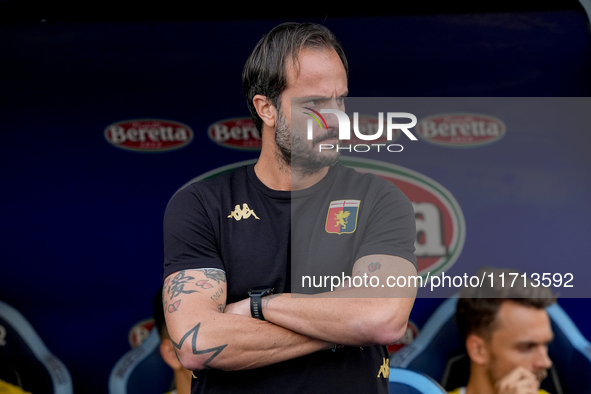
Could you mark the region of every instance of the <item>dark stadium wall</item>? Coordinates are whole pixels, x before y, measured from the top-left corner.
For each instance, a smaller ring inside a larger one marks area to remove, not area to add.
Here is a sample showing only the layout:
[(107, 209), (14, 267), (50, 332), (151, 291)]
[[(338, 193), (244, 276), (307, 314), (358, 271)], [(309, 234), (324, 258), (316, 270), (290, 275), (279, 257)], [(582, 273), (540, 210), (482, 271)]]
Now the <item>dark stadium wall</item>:
[[(2, 178), (0, 299), (19, 309), (35, 327), (53, 353), (69, 367), (77, 392), (106, 393), (108, 374), (117, 360), (129, 349), (127, 334), (132, 324), (151, 315), (152, 299), (162, 281), (162, 217), (168, 200), (177, 189), (192, 178), (225, 165), (256, 158), (258, 151), (218, 145), (207, 133), (213, 122), (249, 116), (241, 86), (241, 71), (248, 54), (260, 37), (281, 20), (227, 21), (108, 23), (49, 23), (0, 25), (0, 119), (2, 123), (0, 157)], [(452, 275), (473, 274), (480, 265), (513, 266), (532, 272), (577, 273), (573, 282), (582, 292), (560, 302), (587, 338), (591, 338), (588, 296), (584, 291), (589, 271), (579, 269), (591, 256), (588, 239), (591, 234), (589, 133), (575, 121), (568, 130), (560, 121), (545, 128), (553, 114), (541, 112), (538, 125), (504, 119), (507, 129), (503, 138), (486, 146), (461, 148), (438, 145), (421, 140), (390, 161), (437, 181), (455, 197), (465, 220), (464, 244), (445, 271)], [(591, 92), (591, 49), (587, 16), (582, 12), (571, 12), (474, 15), (411, 16), (375, 18), (329, 18), (321, 21), (341, 39), (350, 63), (350, 96), (359, 97), (589, 97)], [(418, 299), (411, 318), (420, 326), (441, 300)], [(120, 130), (139, 129), (147, 118), (161, 135)]]

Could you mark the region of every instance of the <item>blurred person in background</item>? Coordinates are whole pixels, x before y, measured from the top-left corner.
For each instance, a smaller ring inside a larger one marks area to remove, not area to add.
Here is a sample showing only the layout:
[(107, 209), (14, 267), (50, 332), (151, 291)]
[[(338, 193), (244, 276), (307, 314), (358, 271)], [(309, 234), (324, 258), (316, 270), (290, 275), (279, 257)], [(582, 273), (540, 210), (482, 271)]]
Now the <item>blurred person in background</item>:
[[(449, 394), (548, 394), (539, 388), (553, 362), (548, 357), (548, 345), (553, 338), (550, 320), (545, 308), (553, 304), (557, 299), (549, 288), (541, 286), (535, 287), (533, 282), (523, 277), (518, 271), (482, 268), (478, 275), (493, 273), (494, 282), (485, 281), (482, 287), (466, 287), (461, 290), (456, 309), (456, 320), (470, 360), (470, 376), (467, 386), (455, 389)], [(504, 286), (499, 276), (504, 273)], [(517, 279), (512, 281), (517, 273)]]

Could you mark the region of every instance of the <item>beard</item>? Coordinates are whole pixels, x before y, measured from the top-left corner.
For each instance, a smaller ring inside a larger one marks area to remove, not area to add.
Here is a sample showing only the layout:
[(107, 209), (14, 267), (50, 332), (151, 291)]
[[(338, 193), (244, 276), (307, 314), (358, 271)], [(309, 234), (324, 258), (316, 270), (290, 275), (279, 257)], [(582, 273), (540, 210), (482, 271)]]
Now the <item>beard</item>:
[(313, 139), (311, 147), (307, 142), (299, 133), (291, 134), (290, 127), (282, 115), (282, 111), (279, 108), (275, 132), (275, 140), (278, 151), (277, 153), (279, 157), (286, 165), (291, 166), (291, 170), (301, 175), (310, 175), (317, 172), (322, 168), (332, 166), (339, 162), (340, 156), (340, 152), (323, 154), (316, 150), (316, 146), (322, 141), (331, 138), (338, 138), (338, 131), (331, 129), (324, 134)]
[[(493, 385), (507, 376), (514, 369), (511, 369), (507, 372), (501, 372), (497, 360), (493, 358), (492, 362), (487, 371), (488, 376), (490, 381)], [(548, 371), (545, 369), (541, 369), (543, 370), (532, 371), (539, 383), (540, 383), (547, 377)]]
[[(537, 371), (533, 371), (534, 374), (539, 383), (540, 383), (546, 378), (548, 374), (547, 370), (541, 370)], [(488, 372), (489, 380), (494, 384), (499, 381), (507, 375), (498, 376), (493, 372), (489, 369)]]

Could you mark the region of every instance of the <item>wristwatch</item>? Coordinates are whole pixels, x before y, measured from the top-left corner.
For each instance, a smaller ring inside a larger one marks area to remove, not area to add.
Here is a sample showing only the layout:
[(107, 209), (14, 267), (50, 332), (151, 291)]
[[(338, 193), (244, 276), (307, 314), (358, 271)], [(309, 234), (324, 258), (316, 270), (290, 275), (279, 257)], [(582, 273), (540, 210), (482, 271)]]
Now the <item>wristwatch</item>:
[(262, 297), (273, 294), (273, 288), (266, 286), (262, 286), (260, 287), (256, 287), (249, 290), (248, 292), (250, 299), (250, 304), (251, 314), (253, 318), (259, 319), (264, 321), (266, 320), (263, 315), (262, 310)]

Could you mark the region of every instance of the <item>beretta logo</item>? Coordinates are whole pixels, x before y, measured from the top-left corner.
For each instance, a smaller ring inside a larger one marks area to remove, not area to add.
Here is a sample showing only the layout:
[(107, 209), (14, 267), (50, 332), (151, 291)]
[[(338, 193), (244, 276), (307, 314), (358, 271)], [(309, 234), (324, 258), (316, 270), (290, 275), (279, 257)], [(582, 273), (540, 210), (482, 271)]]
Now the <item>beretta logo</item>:
[[(415, 245), (419, 275), (426, 277), (428, 272), (432, 276), (449, 269), (456, 261), (462, 251), (465, 239), (466, 229), (463, 213), (457, 201), (449, 191), (433, 179), (412, 170), (399, 166), (380, 161), (345, 156), (340, 158), (340, 162), (346, 166), (354, 168), (359, 172), (366, 173), (372, 173), (394, 183), (411, 201), (414, 207), (416, 222), (416, 238)], [(193, 182), (208, 179), (241, 166), (256, 163), (257, 158), (220, 167), (205, 173), (193, 179), (186, 184), (182, 188)]]
[(145, 319), (135, 324), (130, 330), (128, 336), (128, 340), (131, 347), (135, 348), (141, 345), (145, 339), (149, 336), (151, 330), (154, 326), (154, 321), (153, 317), (148, 319)]
[(431, 116), (421, 119), (417, 126), (417, 133), (419, 137), (426, 141), (440, 146), (461, 147), (475, 147), (489, 144), (499, 140), (505, 135), (506, 127), (504, 123), (499, 119), (490, 115), (472, 114), (441, 114)]
[(260, 150), (262, 145), (260, 133), (256, 128), (253, 121), (250, 117), (243, 117), (239, 118), (234, 118), (218, 121), (210, 125), (208, 129), (208, 135), (211, 140), (217, 144), (232, 149), (257, 151)]
[(182, 123), (169, 120), (147, 119), (137, 119), (117, 122), (110, 125), (105, 129), (104, 134), (107, 141), (116, 147), (132, 151), (149, 152), (153, 152), (170, 151), (182, 148), (191, 142), (194, 134), (190, 127)]

